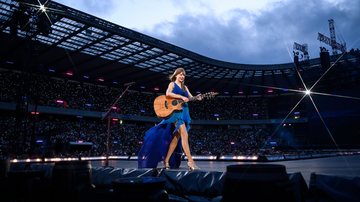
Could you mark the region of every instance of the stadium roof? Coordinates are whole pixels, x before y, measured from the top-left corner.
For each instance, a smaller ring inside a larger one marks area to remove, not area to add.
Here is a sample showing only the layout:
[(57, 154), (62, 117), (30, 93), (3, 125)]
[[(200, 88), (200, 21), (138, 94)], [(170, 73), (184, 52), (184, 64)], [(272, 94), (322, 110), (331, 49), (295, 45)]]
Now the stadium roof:
[[(187, 73), (187, 82), (193, 92), (215, 91), (227, 94), (247, 94), (268, 92), (268, 88), (258, 86), (273, 86), (281, 88), (291, 88), (298, 89), (300, 82), (297, 78), (297, 74), (293, 63), (262, 65), (239, 64), (216, 60), (187, 50), (110, 22), (52, 1), (46, 1), (47, 12), (41, 12), (38, 1), (30, 0), (23, 1), (5, 0), (0, 0), (1, 64), (6, 67), (34, 72), (41, 72), (61, 76), (70, 77), (76, 80), (116, 85), (132, 82), (136, 82), (135, 88), (150, 90), (158, 89), (161, 93), (166, 89), (168, 82), (167, 78), (177, 67), (184, 67)], [(319, 59), (309, 60), (310, 65), (319, 65)]]

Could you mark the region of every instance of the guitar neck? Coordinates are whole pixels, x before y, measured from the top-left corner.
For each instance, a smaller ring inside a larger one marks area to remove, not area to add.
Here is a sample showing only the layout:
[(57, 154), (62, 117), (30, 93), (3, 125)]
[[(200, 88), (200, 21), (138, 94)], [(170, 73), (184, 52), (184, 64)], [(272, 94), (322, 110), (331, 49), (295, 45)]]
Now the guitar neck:
[(194, 96), (190, 98), (189, 97), (189, 101), (194, 101), (198, 99), (196, 98), (198, 97)]
[[(219, 93), (204, 93), (206, 94), (202, 94), (195, 96), (194, 96), (190, 98), (189, 97), (189, 101), (196, 101), (198, 97), (199, 98), (202, 98), (200, 99), (207, 98), (211, 98)], [(179, 102), (183, 102), (183, 100), (179, 99)]]
[(198, 99), (196, 98), (201, 98), (202, 99), (207, 98), (211, 98), (216, 95), (218, 94), (216, 93), (209, 92), (207, 93), (202, 94), (195, 96), (192, 97), (188, 100), (193, 101)]

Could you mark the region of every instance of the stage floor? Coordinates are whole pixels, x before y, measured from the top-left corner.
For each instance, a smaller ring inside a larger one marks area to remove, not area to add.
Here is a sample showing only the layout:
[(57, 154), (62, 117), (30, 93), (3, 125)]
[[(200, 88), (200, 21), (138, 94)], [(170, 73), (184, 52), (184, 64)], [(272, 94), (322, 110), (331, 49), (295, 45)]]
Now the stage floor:
[[(300, 172), (309, 186), (310, 177), (311, 173), (321, 174), (328, 175), (337, 176), (360, 177), (360, 155), (354, 155), (352, 156), (341, 156), (321, 158), (310, 159), (296, 160), (287, 161), (265, 162), (249, 162), (227, 161), (195, 161), (201, 170), (208, 171), (218, 171), (225, 172), (228, 165), (243, 164), (251, 164), (249, 163), (258, 164), (280, 164), (285, 166), (288, 173), (295, 173)], [(137, 168), (137, 160), (109, 160), (109, 166), (120, 168)], [(103, 166), (105, 162), (101, 161), (93, 161), (91, 166), (96, 167)], [(184, 160), (178, 170), (187, 170), (186, 163)], [(161, 166), (159, 164), (159, 169)]]

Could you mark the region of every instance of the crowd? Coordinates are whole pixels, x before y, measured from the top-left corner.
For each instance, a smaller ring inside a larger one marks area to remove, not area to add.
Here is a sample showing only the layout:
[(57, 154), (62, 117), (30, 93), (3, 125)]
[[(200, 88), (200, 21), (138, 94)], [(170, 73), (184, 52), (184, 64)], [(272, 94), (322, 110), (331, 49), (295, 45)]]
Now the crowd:
[[(40, 75), (2, 70), (0, 73), (0, 102), (5, 102), (16, 103), (20, 99), (18, 95), (25, 95), (26, 99), (29, 104), (44, 106), (61, 107), (91, 111), (106, 111), (124, 90), (120, 88), (104, 86), (70, 80), (51, 77)], [(191, 103), (191, 115), (194, 120), (215, 120), (220, 119), (224, 120), (241, 119), (264, 119), (268, 118), (267, 109), (267, 103), (265, 98), (249, 98), (217, 97), (216, 101), (212, 100), (204, 100), (202, 103), (196, 102)], [(154, 117), (153, 102), (155, 98), (158, 94), (154, 92), (152, 93), (146, 93), (135, 91), (130, 91), (117, 102), (117, 111), (122, 114), (148, 116)]]
[[(21, 105), (46, 106), (56, 109), (63, 108), (80, 110), (86, 112), (106, 112), (124, 90), (122, 87), (114, 87), (91, 83), (81, 82), (74, 80), (5, 69), (0, 69), (0, 137), (0, 156), (26, 157), (30, 155), (43, 157), (64, 156), (104, 156), (108, 151), (110, 155), (137, 155), (143, 140), (145, 132), (158, 122), (145, 122), (140, 120), (126, 121), (121, 120), (113, 121), (108, 135), (108, 127), (106, 121), (99, 118), (82, 116), (49, 114), (31, 115), (21, 112)], [(191, 150), (195, 155), (246, 155), (261, 154), (265, 152), (274, 152), (268, 141), (276, 142), (282, 146), (283, 138), (274, 135), (274, 125), (269, 124), (225, 125), (218, 125), (192, 125), (189, 139)], [(282, 110), (290, 99), (283, 100), (279, 98), (234, 96), (217, 96), (213, 99), (190, 103), (192, 120), (266, 120), (283, 117)], [(159, 92), (145, 92), (130, 90), (119, 101), (116, 106), (116, 113), (123, 115), (135, 115), (143, 117), (156, 117), (153, 108), (153, 102)], [(345, 86), (350, 79), (350, 84), (358, 83), (358, 64), (350, 61), (345, 64), (353, 69), (351, 76), (342, 83), (333, 76), (343, 74), (338, 67), (336, 73), (329, 74), (327, 83), (334, 83), (338, 86)], [(69, 148), (70, 142), (80, 142), (88, 142), (92, 144), (90, 150), (74, 151)], [(13, 104), (17, 106), (16, 110), (5, 108), (3, 104)], [(359, 51), (357, 50), (349, 53), (359, 56)], [(107, 145), (107, 137), (111, 138)], [(301, 116), (303, 111), (299, 107)]]
[[(20, 141), (16, 129), (16, 118), (3, 115), (0, 119), (0, 129), (2, 132), (0, 135), (0, 152), (4, 155), (14, 157), (27, 157), (30, 153), (32, 157), (77, 156), (102, 156), (106, 155), (107, 137), (107, 122), (100, 119), (78, 117), (73, 117), (46, 115), (41, 115), (37, 119), (27, 123), (26, 136), (33, 137), (31, 141), (34, 144), (28, 144), (25, 148), (18, 145)], [(229, 126), (214, 126), (210, 127), (200, 126), (192, 126), (191, 131), (190, 146), (195, 155), (256, 155), (267, 148), (266, 143), (271, 137), (269, 129), (264, 126), (239, 128), (229, 128)], [(130, 122), (126, 122), (112, 121), (109, 129), (109, 155), (137, 155), (143, 140), (145, 131), (149, 129), (152, 123)], [(70, 142), (87, 142), (92, 144), (91, 149), (78, 151), (70, 149)]]

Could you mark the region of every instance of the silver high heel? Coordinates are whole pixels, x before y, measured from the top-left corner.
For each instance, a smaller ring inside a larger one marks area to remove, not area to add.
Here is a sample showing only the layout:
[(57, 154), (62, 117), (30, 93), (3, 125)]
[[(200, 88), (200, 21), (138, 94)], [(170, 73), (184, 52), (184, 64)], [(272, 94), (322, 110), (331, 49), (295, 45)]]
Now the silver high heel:
[(164, 169), (167, 169), (165, 170), (170, 169), (170, 167), (169, 163), (164, 161), (163, 163), (164, 165)]
[(197, 170), (201, 169), (194, 163), (196, 162), (188, 162), (187, 164), (189, 168), (190, 171)]

